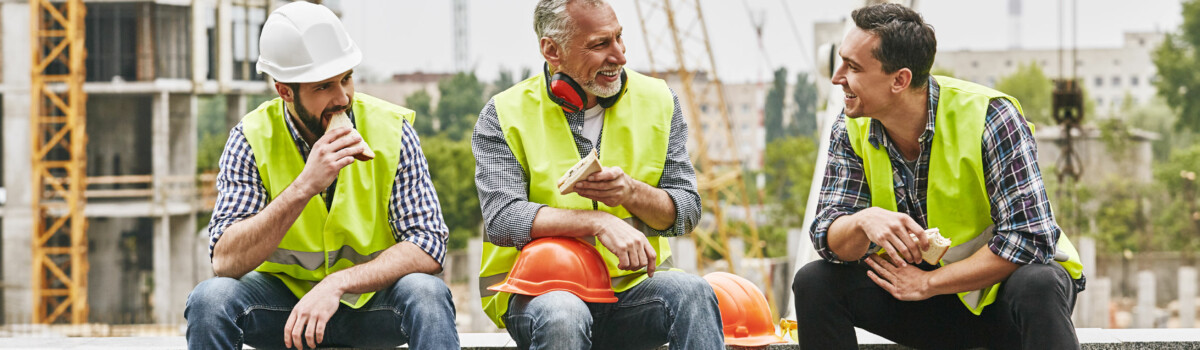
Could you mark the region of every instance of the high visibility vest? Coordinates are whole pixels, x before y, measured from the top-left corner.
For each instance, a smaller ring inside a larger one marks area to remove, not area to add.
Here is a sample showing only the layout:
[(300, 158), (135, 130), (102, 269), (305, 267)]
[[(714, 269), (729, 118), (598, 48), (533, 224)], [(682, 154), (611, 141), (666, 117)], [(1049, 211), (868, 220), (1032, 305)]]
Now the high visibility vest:
[[(1020, 104), (1015, 98), (984, 86), (947, 77), (935, 76), (940, 92), (935, 119), (935, 131), (930, 153), (927, 203), (929, 228), (937, 227), (943, 236), (951, 240), (951, 247), (941, 264), (952, 263), (967, 257), (986, 244), (991, 235), (980, 236), (993, 225), (990, 200), (985, 185), (982, 146), (982, 140), (987, 110), (991, 99), (1006, 98), (1021, 112)], [(871, 118), (847, 118), (846, 123), (849, 140), (854, 151), (862, 160), (873, 206), (893, 211), (897, 210), (893, 179), (893, 167), (886, 149), (873, 147), (868, 139), (871, 123)], [(979, 316), (984, 307), (994, 302), (1001, 283), (979, 290), (958, 293), (959, 298), (970, 311)], [(1064, 232), (1057, 241), (1057, 249), (1070, 255), (1068, 261), (1060, 263), (1074, 280), (1082, 276), (1082, 265), (1077, 251)]]
[[(415, 112), (359, 92), (354, 97), (352, 109), (357, 130), (376, 154), (376, 158), (369, 161), (355, 161), (339, 171), (334, 197), (328, 210), (320, 194), (311, 198), (272, 254), (255, 270), (277, 276), (299, 299), (329, 274), (371, 260), (396, 243), (388, 215), (401, 149), (403, 119), (412, 122)], [(252, 149), (261, 180), (272, 201), (300, 175), (305, 163), (286, 125), (283, 99), (277, 98), (261, 105), (242, 119), (243, 132)], [(341, 302), (356, 309), (365, 304), (375, 293), (349, 294), (342, 295)]]
[[(556, 208), (604, 211), (632, 223), (635, 219), (624, 207), (610, 207), (572, 193), (567, 195), (559, 194), (556, 184), (558, 178), (580, 160), (571, 130), (561, 108), (548, 97), (545, 86), (545, 76), (540, 74), (523, 81), (495, 96), (494, 102), (501, 127), (508, 146), (528, 176), (529, 201)], [(599, 154), (600, 163), (607, 167), (617, 166), (634, 179), (657, 187), (665, 165), (674, 106), (673, 98), (664, 81), (627, 70), (628, 79), (622, 96), (616, 104), (605, 110)], [(507, 310), (511, 294), (491, 291), (487, 287), (503, 281), (514, 265), (519, 252), (516, 248), (498, 246), (485, 241), (479, 279), (483, 310), (498, 327), (505, 328), (502, 317)], [(644, 271), (618, 270), (618, 258), (600, 243), (592, 238), (592, 243), (605, 260), (614, 292), (624, 292), (647, 278)], [(659, 270), (670, 269), (670, 249), (666, 237), (647, 236), (657, 255), (656, 265)]]

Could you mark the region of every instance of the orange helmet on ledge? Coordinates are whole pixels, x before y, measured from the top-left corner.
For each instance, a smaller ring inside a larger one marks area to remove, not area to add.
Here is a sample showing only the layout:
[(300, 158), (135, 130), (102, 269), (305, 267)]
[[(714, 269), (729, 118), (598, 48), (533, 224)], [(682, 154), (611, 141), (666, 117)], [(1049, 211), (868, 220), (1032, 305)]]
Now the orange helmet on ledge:
[(548, 237), (532, 241), (523, 248), (512, 269), (503, 282), (489, 287), (488, 290), (524, 295), (537, 296), (553, 291), (563, 291), (570, 292), (586, 302), (603, 303), (612, 303), (617, 302), (606, 266), (599, 252), (591, 245), (574, 238), (560, 237)]
[(729, 345), (750, 347), (755, 346), (763, 346), (775, 343), (785, 343), (785, 340), (777, 335), (771, 317), (768, 303), (763, 293), (751, 282), (739, 276), (723, 272), (712, 272), (703, 277), (711, 286), (717, 298), (722, 320), (725, 343)]

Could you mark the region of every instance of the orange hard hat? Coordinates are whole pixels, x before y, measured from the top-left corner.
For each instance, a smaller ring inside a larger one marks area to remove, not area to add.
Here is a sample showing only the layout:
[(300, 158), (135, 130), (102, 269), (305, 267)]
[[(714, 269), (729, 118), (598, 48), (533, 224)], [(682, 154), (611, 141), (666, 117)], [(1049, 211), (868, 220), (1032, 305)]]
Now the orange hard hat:
[(777, 335), (771, 317), (768, 303), (763, 293), (749, 281), (739, 276), (723, 272), (712, 272), (703, 277), (712, 287), (717, 298), (722, 320), (725, 343), (729, 345), (740, 346), (763, 346), (775, 343), (785, 343), (785, 340)]
[(586, 302), (603, 303), (612, 303), (617, 302), (605, 263), (599, 252), (591, 245), (574, 238), (560, 237), (548, 237), (532, 241), (523, 248), (512, 269), (503, 282), (489, 287), (488, 290), (524, 295), (537, 296), (553, 291), (563, 291), (570, 292)]

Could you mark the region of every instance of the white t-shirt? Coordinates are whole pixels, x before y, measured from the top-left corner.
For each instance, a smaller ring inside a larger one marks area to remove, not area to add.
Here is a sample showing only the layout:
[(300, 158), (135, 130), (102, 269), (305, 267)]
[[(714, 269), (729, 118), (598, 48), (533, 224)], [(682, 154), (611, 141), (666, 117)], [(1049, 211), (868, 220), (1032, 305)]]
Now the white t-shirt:
[(590, 141), (594, 148), (596, 144), (603, 127), (604, 113), (605, 109), (598, 104), (590, 109), (585, 110), (584, 115), (584, 123), (582, 135)]

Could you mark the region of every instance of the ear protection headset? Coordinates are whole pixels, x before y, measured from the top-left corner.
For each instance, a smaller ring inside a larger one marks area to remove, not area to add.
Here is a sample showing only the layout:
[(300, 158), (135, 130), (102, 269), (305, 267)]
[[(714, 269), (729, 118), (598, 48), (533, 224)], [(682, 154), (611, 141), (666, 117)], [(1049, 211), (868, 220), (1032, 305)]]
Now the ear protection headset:
[[(561, 72), (551, 75), (548, 70), (548, 63), (544, 63), (543, 70), (546, 77), (546, 87), (548, 95), (552, 101), (561, 106), (564, 111), (570, 113), (576, 113), (582, 111), (588, 104), (587, 92), (575, 81), (567, 75)], [(627, 75), (622, 67), (620, 75), (620, 91), (615, 95), (610, 97), (597, 99), (597, 103), (603, 107), (608, 108), (615, 104), (623, 94), (626, 88)]]

